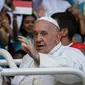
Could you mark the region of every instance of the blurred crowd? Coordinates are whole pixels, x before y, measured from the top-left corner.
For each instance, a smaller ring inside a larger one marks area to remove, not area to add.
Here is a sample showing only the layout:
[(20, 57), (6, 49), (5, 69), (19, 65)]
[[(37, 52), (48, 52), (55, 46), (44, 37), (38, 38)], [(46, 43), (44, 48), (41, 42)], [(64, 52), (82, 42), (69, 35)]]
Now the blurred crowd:
[[(19, 59), (23, 57), (26, 54), (23, 50), (22, 52), (21, 45), (23, 43), (18, 40), (18, 35), (21, 35), (27, 38), (29, 42), (33, 44), (33, 25), (36, 20), (40, 17), (45, 16), (51, 16), (56, 13), (68, 12), (72, 14), (74, 17), (77, 23), (76, 26), (78, 28), (73, 28), (75, 29), (74, 31), (76, 32), (72, 32), (68, 35), (71, 35), (73, 33), (72, 37), (71, 42), (76, 42), (85, 43), (85, 25), (84, 6), (81, 6), (84, 4), (84, 0), (55, 0), (29, 0), (27, 1), (32, 1), (32, 6), (33, 4), (32, 9), (33, 11), (31, 15), (29, 14), (15, 14), (11, 11), (15, 10), (12, 8), (14, 8), (12, 4), (13, 0), (0, 0), (0, 47), (5, 49), (9, 51), (13, 57), (15, 59)], [(3, 58), (2, 55), (0, 58)], [(61, 14), (60, 14), (61, 16), (63, 15)], [(63, 33), (62, 36), (64, 36)], [(65, 45), (67, 45), (66, 43)]]

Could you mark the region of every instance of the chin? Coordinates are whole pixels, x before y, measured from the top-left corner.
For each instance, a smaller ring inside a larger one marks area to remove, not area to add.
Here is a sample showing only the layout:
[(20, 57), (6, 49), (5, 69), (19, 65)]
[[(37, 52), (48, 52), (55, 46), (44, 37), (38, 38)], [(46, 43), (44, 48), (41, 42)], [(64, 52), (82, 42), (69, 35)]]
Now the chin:
[(46, 53), (45, 52), (44, 50), (38, 50), (38, 52), (42, 53)]
[(38, 52), (43, 53), (47, 53), (45, 54), (49, 53), (49, 52), (42, 50), (38, 50)]
[(37, 52), (44, 53), (46, 52), (40, 50)]

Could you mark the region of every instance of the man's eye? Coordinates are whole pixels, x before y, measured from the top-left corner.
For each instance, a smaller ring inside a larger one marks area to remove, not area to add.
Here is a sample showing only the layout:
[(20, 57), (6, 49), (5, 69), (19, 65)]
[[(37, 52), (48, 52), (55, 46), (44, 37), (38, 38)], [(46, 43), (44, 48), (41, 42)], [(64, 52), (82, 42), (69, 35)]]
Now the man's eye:
[(40, 33), (44, 36), (47, 35), (47, 32), (42, 32)]
[(37, 36), (39, 34), (35, 32), (34, 31), (33, 36)]

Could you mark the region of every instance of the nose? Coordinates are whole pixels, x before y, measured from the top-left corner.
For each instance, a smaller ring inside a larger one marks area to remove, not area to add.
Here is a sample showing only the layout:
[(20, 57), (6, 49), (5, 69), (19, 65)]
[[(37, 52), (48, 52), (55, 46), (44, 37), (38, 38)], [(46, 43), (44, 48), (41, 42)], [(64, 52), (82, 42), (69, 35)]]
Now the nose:
[(33, 26), (33, 23), (30, 22), (29, 25), (32, 26)]
[(37, 42), (41, 42), (42, 41), (42, 37), (39, 33), (37, 36)]

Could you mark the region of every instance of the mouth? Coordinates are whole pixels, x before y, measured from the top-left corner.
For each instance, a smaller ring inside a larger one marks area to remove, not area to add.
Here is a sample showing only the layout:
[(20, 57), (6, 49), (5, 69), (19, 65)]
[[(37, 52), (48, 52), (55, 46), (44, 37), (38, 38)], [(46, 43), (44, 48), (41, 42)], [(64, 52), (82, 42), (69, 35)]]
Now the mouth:
[(40, 50), (46, 46), (44, 45), (37, 45), (37, 49)]

